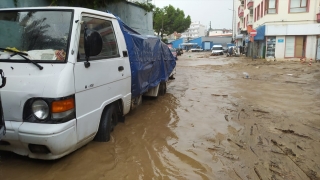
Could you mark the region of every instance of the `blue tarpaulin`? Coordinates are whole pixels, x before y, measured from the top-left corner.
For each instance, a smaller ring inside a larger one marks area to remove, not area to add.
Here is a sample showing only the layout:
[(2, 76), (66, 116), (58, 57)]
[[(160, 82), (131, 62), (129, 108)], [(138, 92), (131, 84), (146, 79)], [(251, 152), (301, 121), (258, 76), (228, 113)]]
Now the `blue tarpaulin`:
[(264, 40), (265, 36), (265, 25), (261, 26), (260, 25), (257, 29), (256, 27), (257, 34), (254, 38), (255, 41), (262, 40)]
[(166, 44), (161, 41), (158, 37), (154, 36), (150, 36), (142, 35), (132, 29), (125, 24), (117, 17), (121, 30), (124, 35), (128, 53), (130, 63), (132, 79), (131, 89), (132, 97), (137, 97), (142, 94), (146, 92), (150, 89), (157, 86), (161, 81), (167, 81), (171, 73), (176, 65), (176, 61), (170, 50)]

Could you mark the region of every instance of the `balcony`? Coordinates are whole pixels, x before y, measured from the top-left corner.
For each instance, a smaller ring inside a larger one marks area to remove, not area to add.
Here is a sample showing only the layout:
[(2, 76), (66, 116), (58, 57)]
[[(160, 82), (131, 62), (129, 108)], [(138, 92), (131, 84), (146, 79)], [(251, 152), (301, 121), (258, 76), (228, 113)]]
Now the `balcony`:
[(247, 25), (253, 25), (253, 21), (252, 20), (248, 20), (247, 23)]
[(251, 0), (249, 0), (247, 4), (247, 8), (249, 9), (253, 9), (254, 2)]
[(243, 18), (244, 16), (244, 11), (242, 11), (238, 13), (239, 18)]
[(239, 18), (243, 18), (244, 16), (244, 11), (242, 6), (240, 5), (238, 8), (238, 16)]

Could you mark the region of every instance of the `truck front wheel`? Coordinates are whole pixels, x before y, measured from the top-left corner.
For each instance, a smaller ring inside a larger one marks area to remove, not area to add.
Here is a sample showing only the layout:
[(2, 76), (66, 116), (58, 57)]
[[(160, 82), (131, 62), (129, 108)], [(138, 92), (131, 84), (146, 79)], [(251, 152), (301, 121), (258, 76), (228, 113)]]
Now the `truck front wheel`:
[(102, 142), (108, 142), (110, 139), (110, 134), (113, 130), (118, 121), (118, 114), (116, 110), (114, 105), (113, 104), (108, 107), (105, 108), (102, 114), (99, 126), (98, 131), (94, 139), (95, 141)]

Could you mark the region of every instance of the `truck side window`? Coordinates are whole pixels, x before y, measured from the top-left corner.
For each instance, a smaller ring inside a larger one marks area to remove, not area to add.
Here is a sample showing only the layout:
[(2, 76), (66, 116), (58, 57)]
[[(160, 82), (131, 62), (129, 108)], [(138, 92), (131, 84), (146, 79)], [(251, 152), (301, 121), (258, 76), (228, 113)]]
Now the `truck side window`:
[(91, 17), (83, 16), (82, 19), (83, 22), (81, 26), (81, 31), (79, 44), (78, 61), (85, 61), (84, 40), (84, 28), (86, 24), (87, 28), (92, 29), (100, 33), (101, 36), (103, 40), (103, 45), (101, 53), (99, 55), (92, 57), (91, 55), (90, 60), (96, 60), (110, 58), (116, 57), (120, 57), (120, 56), (117, 43), (116, 38), (112, 24), (112, 22), (107, 20), (100, 19)]

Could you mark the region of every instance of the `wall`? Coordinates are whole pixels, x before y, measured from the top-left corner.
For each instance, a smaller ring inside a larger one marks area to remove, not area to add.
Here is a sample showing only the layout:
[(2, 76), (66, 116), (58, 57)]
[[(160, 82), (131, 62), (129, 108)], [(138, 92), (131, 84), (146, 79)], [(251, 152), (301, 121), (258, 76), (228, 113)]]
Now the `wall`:
[[(266, 23), (284, 23), (288, 24), (300, 22), (298, 23), (315, 23), (316, 19), (316, 15), (318, 11), (319, 4), (319, 0), (310, 0), (309, 11), (308, 13), (289, 13), (288, 10), (289, 4), (289, 0), (278, 0), (278, 14), (265, 14), (263, 18), (261, 18), (257, 21), (253, 23), (253, 28), (259, 27), (258, 26)], [(262, 0), (255, 0), (254, 3), (254, 8), (256, 8), (260, 3), (261, 5)]]
[(153, 13), (151, 12), (147, 12), (133, 3), (127, 2), (121, 2), (114, 4), (110, 5), (105, 9), (107, 10), (113, 14), (120, 17), (123, 22), (133, 29), (141, 34), (148, 35), (154, 35), (153, 24)]
[(307, 36), (306, 47), (306, 57), (309, 61), (310, 58), (314, 59), (316, 58), (317, 44), (317, 36)]
[(202, 38), (200, 37), (195, 39), (194, 39), (189, 42), (192, 43), (197, 43), (197, 45), (201, 47), (202, 45)]
[[(276, 39), (275, 55), (276, 60), (282, 60), (284, 59), (285, 51), (285, 46), (286, 40), (285, 36), (277, 36)], [(283, 42), (278, 42), (279, 39), (283, 39)]]
[[(289, 13), (288, 10), (289, 4), (289, 0), (278, 0), (278, 13), (276, 14), (264, 14), (264, 16), (255, 22), (253, 20), (253, 28), (255, 28), (266, 23), (271, 24), (280, 24), (287, 23), (285, 24), (304, 23), (316, 23), (316, 15), (319, 11), (320, 4), (320, 0), (310, 0), (309, 11), (308, 13)], [(234, 0), (235, 7), (236, 13), (236, 25), (239, 21), (240, 23), (240, 18), (238, 16), (238, 8), (241, 2), (238, 0)], [(254, 9), (259, 5), (260, 5), (263, 0), (254, 0), (254, 5), (253, 9)], [(249, 10), (246, 5), (246, 9), (244, 11), (244, 17), (246, 17), (248, 13), (250, 18)], [(246, 0), (246, 4), (247, 4), (248, 0)]]
[[(285, 58), (285, 52), (286, 36), (277, 36), (276, 39), (276, 45), (275, 54), (276, 60), (299, 60), (299, 58)], [(310, 58), (315, 59), (316, 55), (316, 50), (317, 36), (307, 36), (306, 47), (306, 55), (305, 53), (306, 59), (308, 59), (309, 61)], [(282, 39), (285, 40), (281, 43), (278, 42), (278, 39)]]
[(287, 25), (267, 25), (265, 34), (270, 36), (271, 35), (315, 35), (320, 34), (320, 24), (291, 24)]
[(172, 43), (172, 47), (175, 48), (179, 48), (179, 45), (183, 43), (185, 41), (183, 40), (185, 39), (181, 38), (179, 39), (178, 39), (174, 41), (170, 42)]

